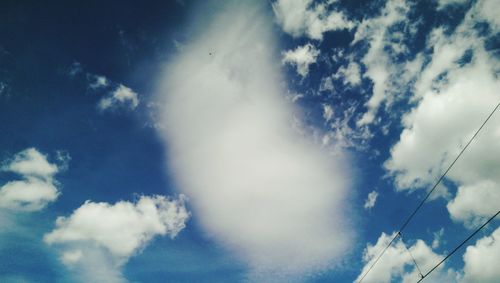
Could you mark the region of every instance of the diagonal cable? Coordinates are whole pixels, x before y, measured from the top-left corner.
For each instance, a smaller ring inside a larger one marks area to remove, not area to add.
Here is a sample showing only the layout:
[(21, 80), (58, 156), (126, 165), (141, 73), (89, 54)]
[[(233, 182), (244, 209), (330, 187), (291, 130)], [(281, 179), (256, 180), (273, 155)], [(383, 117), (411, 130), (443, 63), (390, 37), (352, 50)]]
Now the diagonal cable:
[(473, 237), (481, 230), (499, 214), (500, 214), (500, 210), (489, 219), (481, 226), (478, 228), (470, 235), (464, 240), (452, 251), (444, 258), (422, 277), (417, 283), (421, 282), (423, 280), (437, 268), (449, 258), (459, 249), (468, 241)]
[(401, 232), (398, 233), (401, 239), (401, 241), (403, 245), (409, 254), (415, 266), (418, 271), (421, 278), (423, 278), (424, 277), (420, 268), (416, 261), (415, 257), (413, 255), (410, 250), (405, 243)]
[(487, 117), (481, 125), (460, 152), (457, 156), (444, 172), (424, 198), (414, 210), (408, 217), (398, 231), (398, 232), (389, 243), (382, 251), (374, 262), (370, 267), (363, 275), (357, 283), (361, 283), (367, 275), (372, 269), (387, 250), (394, 242), (399, 235), (406, 227), (412, 219), (421, 208), (444, 178), (476, 137), (493, 115), (500, 106), (500, 101)]

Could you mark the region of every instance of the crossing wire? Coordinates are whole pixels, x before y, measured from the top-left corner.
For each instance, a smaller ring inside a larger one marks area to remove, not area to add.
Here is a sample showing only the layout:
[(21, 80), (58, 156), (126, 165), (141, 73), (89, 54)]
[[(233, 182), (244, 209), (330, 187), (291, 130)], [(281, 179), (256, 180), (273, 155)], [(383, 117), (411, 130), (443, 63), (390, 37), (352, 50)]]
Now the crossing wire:
[(399, 228), (398, 232), (392, 239), (389, 243), (382, 251), (366, 272), (363, 275), (357, 283), (361, 283), (368, 274), (378, 262), (383, 255), (399, 236), (400, 234), (406, 227), (423, 205), (428, 199), (458, 160), (469, 146), (493, 115), (500, 106), (500, 101), (487, 117), (484, 121), (460, 152), (449, 166), (436, 182), (429, 192), (428, 192), (424, 198), (409, 216), (404, 222), (402, 226)]
[(489, 219), (481, 226), (478, 228), (470, 235), (464, 240), (452, 251), (444, 258), (430, 270), (424, 275), (421, 278), (417, 283), (421, 282), (423, 280), (429, 275), (437, 268), (449, 258), (459, 249), (467, 242), (473, 237), (490, 222), (500, 213), (500, 210)]
[(402, 243), (405, 248), (409, 254), (415, 266), (418, 271), (421, 278), (425, 277), (424, 276), (415, 258), (411, 252), (410, 250), (405, 243), (402, 235), (401, 232), (399, 232), (401, 240)]

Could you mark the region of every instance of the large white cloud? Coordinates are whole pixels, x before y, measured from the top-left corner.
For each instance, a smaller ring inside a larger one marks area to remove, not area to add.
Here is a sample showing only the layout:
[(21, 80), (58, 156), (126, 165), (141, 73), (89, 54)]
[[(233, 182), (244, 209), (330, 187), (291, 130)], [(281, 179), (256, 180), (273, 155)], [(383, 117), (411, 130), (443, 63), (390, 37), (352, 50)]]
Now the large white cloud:
[[(273, 3), (273, 9), (278, 23), (284, 31), (295, 37), (306, 36), (312, 39), (321, 40), (325, 32), (338, 30), (351, 29), (355, 26), (354, 22), (348, 19), (346, 15), (340, 11), (332, 10), (328, 3), (315, 3), (314, 5), (312, 0), (279, 0)], [(335, 2), (337, 1), (330, 1), (330, 4)]]
[[(181, 194), (178, 200), (174, 200), (161, 196), (141, 196), (137, 202), (120, 201), (114, 204), (104, 203), (86, 202), (67, 217), (57, 217), (56, 228), (44, 236), (44, 241), (51, 245), (56, 244), (62, 247), (61, 261), (70, 267), (76, 266), (84, 273), (89, 272), (86, 277), (93, 282), (118, 282), (123, 280), (119, 269), (128, 259), (147, 245), (154, 237), (167, 235), (173, 238), (184, 228), (189, 215), (184, 203), (186, 198)], [(95, 267), (102, 272), (94, 272)]]
[(467, 248), (463, 258), (465, 265), (463, 270), (464, 274), (463, 283), (469, 283), (477, 282), (486, 283), (494, 283), (500, 281), (500, 270), (498, 267), (500, 264), (500, 228), (497, 228), (493, 233), (478, 240), (475, 245), (472, 245)]
[[(180, 190), (189, 195), (194, 214), (207, 234), (249, 263), (256, 272), (264, 270), (296, 274), (330, 266), (343, 255), (352, 239), (353, 233), (344, 219), (345, 199), (349, 180), (340, 161), (333, 160), (306, 136), (300, 134), (293, 122), (293, 116), (299, 114), (285, 98), (280, 87), (279, 60), (276, 55), (270, 20), (255, 3), (233, 3), (224, 7), (213, 22), (204, 29), (166, 68), (159, 100), (164, 107), (162, 112), (163, 134), (168, 145), (171, 168)], [(215, 52), (210, 55), (208, 47)]]
[(15, 173), (21, 176), (21, 180), (16, 180), (10, 181), (0, 187), (0, 208), (18, 211), (36, 211), (42, 209), (50, 203), (56, 200), (60, 193), (57, 187), (57, 183), (53, 177), (59, 170), (58, 165), (49, 162), (46, 155), (44, 155), (34, 148), (29, 148), (14, 155), (12, 159), (6, 160), (1, 167), (2, 171)]
[[(478, 19), (487, 19), (483, 14), (488, 1), (478, 1), (467, 14), (464, 21), (452, 35), (448, 36), (440, 29), (435, 30), (427, 41), (434, 52), (429, 63), (419, 76), (415, 88), (414, 101), (418, 102), (416, 107), (404, 116), (402, 121), (405, 128), (401, 134), (399, 141), (391, 150), (391, 157), (384, 166), (395, 176), (395, 182), (399, 190), (426, 188), (433, 183), (452, 161), (495, 106), (500, 100), (500, 81), (496, 74), (500, 68), (500, 62), (485, 50), (483, 37), (475, 33), (474, 26)], [(496, 113), (464, 155), (449, 173), (447, 177), (459, 187), (457, 194), (447, 207), (453, 219), (464, 223), (470, 227), (496, 212), (496, 208), (488, 200), (497, 199), (500, 186), (500, 149), (497, 145), (500, 137), (500, 113)], [(466, 58), (467, 52), (472, 55), (469, 63)]]

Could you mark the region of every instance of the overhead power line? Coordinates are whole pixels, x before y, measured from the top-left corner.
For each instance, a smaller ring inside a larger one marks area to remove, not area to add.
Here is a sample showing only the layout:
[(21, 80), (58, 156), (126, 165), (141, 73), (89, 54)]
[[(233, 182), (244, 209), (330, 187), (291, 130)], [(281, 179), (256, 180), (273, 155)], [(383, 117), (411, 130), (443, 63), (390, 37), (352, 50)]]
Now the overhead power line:
[(500, 101), (487, 117), (481, 125), (456, 157), (436, 182), (431, 189), (422, 200), (414, 210), (407, 218), (403, 223), (396, 234), (388, 244), (382, 251), (366, 272), (365, 272), (357, 283), (361, 283), (368, 274), (378, 262), (383, 255), (387, 250), (401, 234), (402, 232), (428, 199), (448, 173), (465, 151), (490, 119), (496, 111), (500, 106)]
[(459, 249), (467, 242), (473, 237), (490, 222), (499, 214), (500, 214), (500, 210), (489, 219), (481, 226), (478, 228), (470, 235), (464, 240), (452, 251), (444, 258), (430, 270), (424, 275), (423, 275), (417, 283), (421, 282), (423, 280), (437, 268), (449, 258)]

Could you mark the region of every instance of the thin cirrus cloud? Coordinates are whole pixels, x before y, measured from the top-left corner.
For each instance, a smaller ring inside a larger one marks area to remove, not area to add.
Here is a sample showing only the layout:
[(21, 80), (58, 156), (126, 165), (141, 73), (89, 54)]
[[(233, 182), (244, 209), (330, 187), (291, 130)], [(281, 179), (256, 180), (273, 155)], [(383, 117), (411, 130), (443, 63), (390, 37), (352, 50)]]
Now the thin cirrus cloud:
[(169, 151), (168, 158), (179, 189), (190, 197), (194, 215), (208, 236), (214, 239), (250, 266), (253, 274), (302, 274), (331, 267), (342, 260), (355, 234), (345, 219), (347, 191), (349, 185), (346, 160), (333, 159), (308, 137), (301, 134), (293, 124), (293, 116), (299, 114), (282, 93), (275, 49), (275, 43), (270, 28), (270, 19), (255, 2), (242, 4), (234, 1), (220, 8), (216, 20), (202, 29), (197, 39), (187, 43), (178, 56), (167, 66), (159, 84), (158, 104), (163, 105), (161, 115), (162, 133)]

